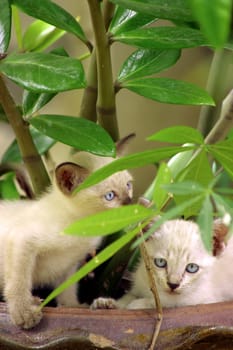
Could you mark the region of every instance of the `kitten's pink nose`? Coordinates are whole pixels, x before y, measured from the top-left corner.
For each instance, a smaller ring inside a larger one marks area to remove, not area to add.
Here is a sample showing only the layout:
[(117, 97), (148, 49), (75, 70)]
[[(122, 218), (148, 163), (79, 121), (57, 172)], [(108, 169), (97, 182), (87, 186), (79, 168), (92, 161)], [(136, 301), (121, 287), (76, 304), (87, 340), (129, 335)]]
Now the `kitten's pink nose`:
[(174, 290), (179, 287), (179, 284), (175, 283), (167, 282), (167, 283), (171, 290)]
[(127, 196), (127, 197), (124, 198), (122, 203), (123, 205), (127, 205), (132, 203), (132, 198), (131, 198)]

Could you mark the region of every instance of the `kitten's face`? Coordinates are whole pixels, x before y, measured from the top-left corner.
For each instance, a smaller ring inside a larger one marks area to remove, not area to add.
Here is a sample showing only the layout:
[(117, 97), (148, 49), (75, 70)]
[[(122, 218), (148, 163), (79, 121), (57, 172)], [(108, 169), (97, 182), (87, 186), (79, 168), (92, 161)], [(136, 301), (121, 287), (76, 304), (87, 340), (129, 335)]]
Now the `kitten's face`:
[(77, 199), (79, 200), (81, 199), (82, 204), (88, 208), (93, 211), (101, 211), (107, 209), (114, 208), (131, 203), (133, 194), (132, 177), (127, 171), (121, 171), (113, 175), (101, 182), (91, 187), (81, 191), (77, 195)]
[[(77, 199), (82, 201), (83, 205), (86, 205), (90, 210), (93, 205), (93, 211), (99, 211), (110, 208), (115, 208), (130, 203), (132, 199), (133, 193), (132, 178), (131, 174), (127, 170), (123, 170), (112, 175), (107, 178), (99, 183), (87, 189), (80, 191), (77, 196)], [(100, 168), (110, 163), (116, 159), (109, 157), (102, 157), (91, 154), (84, 152), (78, 152), (76, 156), (77, 162), (86, 168), (91, 173)]]
[(203, 279), (208, 270), (209, 266), (211, 266), (214, 258), (208, 254), (203, 245), (199, 233), (198, 226), (194, 223), (182, 220), (172, 220), (163, 224), (160, 228), (149, 241), (147, 245), (149, 249), (150, 255), (153, 260), (156, 278), (159, 290), (168, 295), (176, 295), (188, 292), (190, 293), (192, 289), (197, 288)]

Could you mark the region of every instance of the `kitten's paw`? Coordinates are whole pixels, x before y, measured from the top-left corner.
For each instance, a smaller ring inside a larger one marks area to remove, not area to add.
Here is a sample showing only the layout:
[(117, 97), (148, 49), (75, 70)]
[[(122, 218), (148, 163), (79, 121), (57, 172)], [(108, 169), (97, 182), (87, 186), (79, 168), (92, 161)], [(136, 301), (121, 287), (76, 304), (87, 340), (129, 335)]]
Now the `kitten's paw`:
[(28, 329), (35, 327), (40, 321), (42, 317), (42, 312), (40, 308), (39, 307), (40, 303), (40, 299), (36, 297), (32, 299), (32, 303), (28, 303), (22, 302), (20, 303), (12, 302), (8, 304), (9, 311), (10, 317), (13, 323), (17, 326), (21, 328)]
[(118, 308), (117, 305), (116, 300), (111, 298), (106, 298), (100, 297), (96, 299), (95, 299), (91, 305), (90, 308), (93, 309), (114, 309)]

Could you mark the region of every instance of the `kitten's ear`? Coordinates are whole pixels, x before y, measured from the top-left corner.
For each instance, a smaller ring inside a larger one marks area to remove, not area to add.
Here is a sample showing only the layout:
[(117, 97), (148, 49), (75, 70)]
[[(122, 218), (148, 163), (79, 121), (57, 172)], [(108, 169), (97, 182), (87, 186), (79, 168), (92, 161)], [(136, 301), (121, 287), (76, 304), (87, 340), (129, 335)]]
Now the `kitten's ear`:
[(75, 163), (67, 162), (68, 163), (63, 163), (58, 166), (55, 171), (55, 175), (57, 184), (60, 190), (66, 195), (71, 195), (74, 189), (78, 187), (86, 178), (89, 174), (89, 172), (87, 169), (76, 164)]
[(127, 148), (129, 147), (127, 147), (132, 138), (134, 138), (136, 136), (135, 133), (132, 133), (130, 134), (116, 142), (116, 153), (118, 157), (120, 157), (126, 154), (127, 152)]
[(214, 219), (213, 230), (213, 256), (217, 256), (221, 255), (225, 248), (227, 243), (227, 235), (229, 230), (228, 226), (225, 225), (221, 219), (216, 219), (215, 221)]

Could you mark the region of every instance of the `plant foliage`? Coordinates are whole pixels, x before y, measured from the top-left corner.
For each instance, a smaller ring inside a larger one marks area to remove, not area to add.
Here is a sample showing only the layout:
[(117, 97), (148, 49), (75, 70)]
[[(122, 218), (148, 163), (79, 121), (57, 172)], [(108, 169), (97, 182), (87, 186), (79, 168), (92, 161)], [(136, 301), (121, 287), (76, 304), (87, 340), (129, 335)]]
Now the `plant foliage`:
[[(100, 0), (87, 0), (95, 40), (92, 44), (76, 18), (64, 8), (49, 0), (1, 0), (0, 23), (0, 92), (1, 118), (9, 121), (17, 132), (15, 140), (2, 157), (0, 166), (10, 163), (20, 163), (23, 159), (31, 159), (24, 154), (30, 149), (30, 156), (48, 154), (50, 147), (59, 141), (72, 147), (104, 156), (115, 156), (114, 141), (119, 137), (116, 109), (116, 94), (124, 88), (145, 98), (163, 103), (214, 106), (215, 101), (205, 90), (186, 81), (162, 78), (157, 74), (175, 65), (184, 49), (205, 46), (214, 53), (216, 49), (231, 48), (232, 1), (178, 0), (113, 0), (100, 4)], [(43, 305), (71, 284), (76, 282), (100, 264), (108, 259), (137, 236), (143, 224), (156, 215), (162, 216), (152, 227), (147, 235), (157, 228), (163, 221), (180, 216), (196, 218), (201, 230), (205, 246), (210, 252), (212, 241), (212, 221), (214, 216), (232, 215), (232, 193), (225, 184), (232, 184), (233, 166), (232, 153), (233, 143), (232, 132), (228, 138), (208, 144), (199, 130), (185, 126), (174, 126), (155, 133), (148, 137), (148, 141), (170, 142), (171, 146), (153, 147), (146, 151), (132, 154), (119, 159), (90, 175), (77, 190), (79, 191), (100, 181), (117, 171), (153, 164), (158, 165), (157, 177), (145, 195), (151, 202), (150, 209), (137, 205), (119, 208), (73, 223), (65, 230), (65, 234), (96, 235), (108, 235), (123, 229), (125, 233), (108, 246), (82, 268), (71, 278), (50, 295)], [(84, 89), (81, 111), (74, 117), (63, 115), (52, 115), (41, 113), (41, 109), (49, 103), (57, 94), (74, 89)], [(85, 70), (81, 59), (70, 57), (64, 48), (57, 47), (51, 51), (51, 45), (56, 46), (58, 39), (69, 32), (85, 45), (89, 53), (83, 57), (91, 60), (89, 71)], [(122, 63), (117, 76), (112, 76), (111, 49), (116, 42), (136, 48)], [(9, 95), (4, 81), (7, 77), (24, 91), (21, 106), (17, 107), (12, 98), (6, 105), (4, 97)], [(47, 186), (48, 182), (42, 182), (46, 172), (41, 161), (38, 175), (29, 164), (25, 163), (32, 181), (36, 195)], [(11, 172), (0, 180), (0, 194), (2, 198), (14, 198), (18, 196)], [(22, 34), (19, 13), (32, 17), (32, 21)], [(13, 20), (18, 46), (12, 53), (9, 48)], [(165, 26), (161, 24), (160, 19), (167, 21)], [(97, 93), (89, 95), (90, 88)], [(141, 242), (138, 238), (134, 246)], [(107, 118), (104, 111), (108, 111)]]

